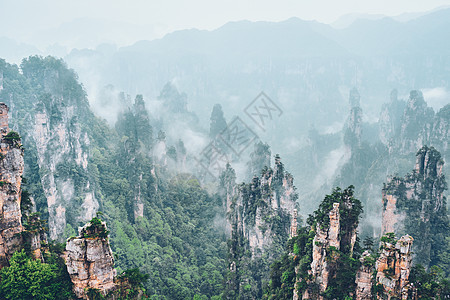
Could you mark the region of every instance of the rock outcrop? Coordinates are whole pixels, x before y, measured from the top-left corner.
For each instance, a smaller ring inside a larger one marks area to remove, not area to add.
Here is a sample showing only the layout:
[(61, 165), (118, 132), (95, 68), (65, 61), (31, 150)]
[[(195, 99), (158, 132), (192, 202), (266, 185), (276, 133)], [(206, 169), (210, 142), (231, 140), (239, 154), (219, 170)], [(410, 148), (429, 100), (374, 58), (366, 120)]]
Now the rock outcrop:
[(25, 158), (25, 176), (29, 179), (29, 183), (37, 188), (40, 192), (36, 195), (36, 208), (48, 221), (50, 239), (62, 242), (64, 233), (68, 222), (73, 228), (80, 222), (86, 222), (94, 216), (99, 206), (94, 191), (96, 185), (92, 170), (89, 166), (91, 137), (98, 137), (93, 125), (96, 121), (95, 117), (89, 108), (89, 103), (82, 86), (77, 80), (77, 76), (73, 70), (68, 69), (62, 60), (51, 57), (42, 58), (37, 56), (33, 56), (23, 60), (20, 74), (16, 67), (7, 64), (2, 67), (10, 70), (4, 73), (4, 88), (0, 94), (0, 100), (8, 104), (11, 109), (11, 128), (21, 133), (24, 146), (29, 154)]
[(393, 90), (390, 95), (390, 102), (382, 106), (379, 121), (378, 123), (379, 127), (379, 135), (380, 141), (384, 144), (388, 146), (396, 136), (398, 136), (400, 132), (402, 115), (406, 106), (406, 102), (398, 99), (398, 94), (397, 90)]
[(400, 130), (399, 146), (402, 153), (408, 153), (416, 151), (419, 148), (429, 143), (431, 130), (434, 116), (434, 112), (432, 108), (428, 107), (424, 99), (421, 91), (414, 90), (410, 92), (410, 96), (408, 101), (402, 118), (402, 122)]
[(250, 155), (250, 161), (246, 164), (248, 164), (248, 173), (247, 178), (250, 179), (254, 176), (258, 176), (261, 174), (261, 170), (266, 166), (271, 166), (271, 155), (270, 146), (265, 143), (259, 142), (254, 145), (254, 151)]
[(295, 286), (299, 291), (294, 291), (294, 300), (297, 293), (304, 299), (328, 299), (329, 293), (347, 293), (351, 285), (344, 287), (337, 282), (344, 276), (348, 277), (348, 272), (345, 276), (342, 270), (347, 270), (353, 268), (347, 263), (355, 258), (354, 249), (357, 238), (357, 229), (362, 208), (361, 202), (353, 197), (353, 186), (349, 186), (345, 191), (335, 187), (332, 194), (326, 196), (316, 211), (309, 217), (307, 222), (311, 226), (309, 235), (314, 234), (311, 251), (305, 259), (310, 259), (309, 269), (306, 274), (304, 258), (300, 258), (299, 266), (303, 265), (300, 270), (296, 268), (297, 276), (297, 282)]
[(450, 134), (450, 105), (443, 106), (440, 111), (435, 114), (432, 108), (428, 107), (421, 91), (412, 90), (407, 102), (397, 99), (397, 93), (394, 89), (391, 94), (391, 98), (390, 102), (382, 106), (379, 122), (379, 135), (380, 141), (388, 147), (390, 153), (395, 153), (408, 154), (415, 151), (424, 145), (431, 145), (437, 148), (444, 153), (448, 151), (448, 142)]
[[(125, 105), (122, 112), (119, 115), (115, 127), (120, 138), (120, 151), (122, 156), (128, 158), (119, 162), (120, 167), (126, 170), (127, 177), (132, 185), (133, 194), (134, 198), (129, 205), (133, 208), (133, 214), (128, 216), (131, 221), (144, 216), (144, 205), (145, 201), (144, 190), (146, 189), (147, 175), (152, 167), (150, 160), (150, 153), (154, 150), (154, 162), (165, 166), (167, 163), (167, 151), (165, 143), (165, 135), (161, 130), (158, 135), (158, 139), (157, 143), (153, 149), (153, 129), (150, 123), (150, 117), (145, 106), (145, 102), (142, 95), (136, 95), (133, 105)], [(176, 160), (176, 152), (174, 149), (174, 155)]]
[(412, 255), (411, 251), (413, 240), (412, 236), (406, 235), (400, 238), (395, 244), (388, 241), (382, 241), (381, 252), (379, 257), (376, 262), (376, 283), (383, 286), (383, 291), (379, 292), (385, 295), (377, 295), (378, 299), (385, 299), (386, 295), (388, 299), (402, 299), (406, 300), (408, 295), (409, 283), (408, 281), (411, 268)]
[(116, 285), (113, 280), (117, 273), (114, 267), (114, 261), (113, 254), (110, 247), (108, 239), (108, 232), (105, 223), (100, 221), (98, 218), (93, 218), (90, 222), (83, 227), (79, 229), (79, 236), (68, 239), (66, 244), (65, 259), (69, 275), (73, 284), (73, 290), (77, 297), (87, 299), (86, 291), (90, 289), (95, 289), (101, 292), (104, 296), (116, 289)]
[[(81, 197), (82, 201), (76, 210), (72, 210), (72, 213), (79, 210), (80, 214), (76, 217), (78, 221), (86, 221), (94, 216), (98, 208), (98, 203), (94, 195), (90, 181), (86, 175), (88, 171), (88, 158), (89, 154), (88, 149), (90, 142), (87, 132), (82, 127), (78, 120), (77, 103), (69, 103), (58, 97), (52, 97), (46, 100), (51, 103), (51, 110), (42, 102), (35, 114), (34, 135), (34, 141), (38, 156), (38, 164), (42, 174), (41, 179), (42, 185), (47, 201), (49, 217), (49, 227), (50, 239), (58, 240), (66, 227), (66, 211), (74, 208), (74, 201), (77, 196)], [(74, 169), (84, 179), (76, 182), (72, 175)]]
[[(354, 246), (356, 241), (356, 226), (352, 226), (345, 228), (348, 232), (343, 232), (340, 210), (340, 206), (346, 204), (335, 202), (328, 214), (329, 221), (328, 225), (318, 223), (315, 229), (315, 235), (313, 243), (312, 258), (310, 274), (312, 275), (313, 283), (318, 286), (318, 290), (312, 293), (310, 289), (306, 289), (303, 294), (303, 299), (324, 299), (321, 294), (327, 290), (329, 283), (336, 275), (337, 265), (337, 261), (339, 257), (339, 251), (346, 252), (352, 255)], [(350, 207), (343, 209), (352, 209)]]
[[(264, 252), (266, 248), (270, 248), (275, 237), (280, 240), (286, 241), (290, 236), (294, 219), (296, 219), (297, 199), (292, 175), (285, 171), (279, 156), (276, 156), (274, 169), (266, 168), (262, 171), (261, 177), (254, 176), (250, 184), (244, 184), (239, 186), (237, 191), (230, 187), (227, 188), (230, 193), (238, 193), (234, 196), (229, 194), (226, 197), (227, 201), (233, 201), (226, 204), (229, 214), (229, 223), (235, 223), (248, 241), (253, 254), (255, 255), (259, 252)], [(273, 218), (278, 218), (284, 221), (281, 224), (282, 228), (274, 228)]]
[(231, 236), (232, 232), (232, 224), (236, 224), (239, 223), (237, 219), (238, 215), (234, 213), (233, 214), (234, 206), (231, 205), (236, 201), (235, 197), (237, 196), (238, 192), (238, 188), (236, 184), (236, 174), (234, 170), (228, 162), (225, 169), (221, 174), (219, 178), (220, 182), (218, 190), (219, 194), (223, 200), (223, 208), (226, 213), (227, 218), (225, 231), (228, 236)]
[(436, 264), (438, 258), (435, 250), (432, 249), (432, 240), (438, 245), (444, 244), (442, 240), (448, 235), (449, 222), (447, 216), (445, 190), (447, 186), (443, 172), (443, 167), (444, 163), (439, 152), (432, 147), (423, 146), (417, 153), (417, 160), (414, 170), (403, 178), (395, 177), (389, 178), (383, 189), (383, 203), (382, 234), (393, 232), (397, 235), (410, 234), (415, 238), (414, 249), (416, 262), (421, 264), (427, 267), (431, 264)]
[(360, 106), (360, 97), (359, 92), (355, 89), (350, 90), (349, 100), (351, 108), (350, 114), (347, 120), (345, 134), (344, 139), (344, 143), (352, 148), (354, 147), (358, 147), (361, 145), (362, 125), (362, 110)]
[(4, 103), (0, 103), (0, 197), (0, 268), (6, 266), (13, 253), (21, 248), (23, 240), (21, 234), (23, 230), (21, 219), (22, 215), (21, 210), (21, 192), (22, 176), (24, 168), (23, 151), (20, 137), (17, 133), (10, 131), (8, 123), (8, 108)]
[(264, 282), (269, 279), (270, 265), (274, 260), (281, 256), (283, 247), (290, 237), (297, 233), (297, 194), (294, 187), (292, 175), (285, 171), (280, 159), (277, 154), (274, 168), (266, 167), (261, 171), (261, 177), (254, 176), (250, 183), (235, 184), (236, 176), (234, 170), (228, 165), (220, 177), (221, 194), (227, 214), (227, 228), (230, 233), (231, 240), (229, 244), (229, 266), (230, 274), (226, 290), (233, 291), (234, 295), (225, 297), (244, 299), (261, 299), (263, 292)]
[(403, 184), (403, 180), (399, 178), (393, 177), (389, 177), (382, 191), (383, 210), (382, 213), (382, 234), (390, 232), (397, 232), (401, 231), (403, 226), (403, 222), (406, 216), (406, 213), (398, 210), (397, 208), (397, 204), (399, 196), (395, 191)]
[(358, 300), (367, 300), (372, 299), (372, 282), (373, 266), (371, 261), (373, 259), (369, 251), (364, 251), (360, 259), (361, 264), (356, 274), (356, 281), (355, 279), (356, 284), (355, 299)]
[(449, 149), (450, 133), (450, 104), (447, 105), (440, 109), (438, 113), (435, 116), (432, 128), (430, 139), (430, 145), (432, 145), (441, 151), (447, 159), (450, 157)]
[[(314, 238), (312, 255), (313, 259), (311, 266), (311, 273), (315, 281), (319, 287), (319, 293), (323, 292), (327, 289), (329, 281), (333, 275), (331, 269), (335, 269), (336, 259), (336, 255), (334, 254), (334, 250), (340, 250), (340, 240), (339, 236), (340, 232), (340, 224), (339, 203), (334, 203), (332, 209), (329, 213), (329, 227), (322, 229), (320, 225), (316, 227), (316, 234)], [(307, 294), (302, 297), (305, 299), (309, 299), (308, 292), (306, 290)], [(319, 295), (319, 299), (323, 299), (323, 297)]]
[(369, 251), (365, 251), (360, 258), (361, 265), (357, 272), (355, 281), (356, 285), (355, 300), (369, 300), (375, 297), (378, 299), (408, 299), (408, 291), (413, 288), (408, 281), (412, 263), (412, 250), (413, 238), (408, 235), (403, 236), (398, 240), (395, 239), (394, 235), (391, 233), (382, 237), (381, 246), (379, 256), (376, 261)]

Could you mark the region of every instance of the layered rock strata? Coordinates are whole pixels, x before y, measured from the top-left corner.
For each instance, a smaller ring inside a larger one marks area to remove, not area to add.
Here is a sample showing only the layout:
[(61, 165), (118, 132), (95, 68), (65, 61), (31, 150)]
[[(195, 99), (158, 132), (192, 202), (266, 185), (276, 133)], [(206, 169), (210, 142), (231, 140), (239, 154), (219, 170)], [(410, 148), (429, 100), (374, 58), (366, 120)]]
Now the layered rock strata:
[[(341, 227), (340, 220), (339, 203), (334, 203), (332, 208), (329, 213), (329, 226), (322, 229), (319, 223), (316, 229), (316, 232), (313, 243), (311, 270), (310, 272), (319, 288), (319, 294), (324, 292), (328, 288), (329, 282), (334, 275), (333, 272), (336, 266), (337, 257), (335, 251), (341, 249)], [(351, 234), (355, 236), (350, 238), (350, 249), (353, 249), (356, 238), (356, 231)], [(309, 290), (304, 290), (303, 299), (312, 299)], [(324, 299), (322, 295), (317, 295), (318, 299)]]
[[(262, 171), (261, 177), (253, 177), (251, 183), (241, 185), (236, 188), (226, 184), (226, 195), (228, 220), (230, 229), (235, 223), (239, 232), (243, 233), (245, 239), (249, 240), (249, 245), (254, 255), (259, 252), (263, 252), (273, 244), (274, 237), (281, 241), (286, 240), (296, 232), (297, 205), (296, 201), (298, 197), (294, 187), (292, 175), (284, 170), (284, 166), (281, 161), (278, 155), (275, 159), (275, 165), (274, 169), (266, 168)], [(277, 217), (281, 218), (283, 229), (274, 231), (272, 219)], [(229, 179), (233, 179), (232, 175)]]
[[(400, 238), (395, 244), (395, 245), (388, 242), (382, 242), (380, 257), (377, 259), (375, 268), (377, 272), (376, 279), (376, 283), (382, 285), (384, 295), (377, 295), (378, 299), (398, 299), (406, 300), (408, 297), (408, 291), (410, 287), (408, 281), (411, 268), (412, 255), (411, 251), (413, 240), (412, 236), (406, 235)], [(365, 300), (369, 298), (361, 298)]]
[[(413, 237), (406, 235), (397, 240), (393, 239), (381, 241), (380, 256), (375, 260), (368, 250), (364, 252), (360, 259), (361, 265), (356, 275), (356, 283), (355, 300), (369, 300), (375, 297), (378, 299), (400, 299), (404, 300), (408, 299), (408, 291), (412, 288), (408, 281), (412, 265), (412, 251)], [(374, 290), (374, 283), (377, 287), (376, 294), (373, 294)]]
[(22, 176), (24, 168), (23, 151), (20, 138), (18, 134), (10, 131), (8, 124), (8, 108), (4, 103), (0, 103), (0, 268), (7, 266), (9, 260), (14, 252), (21, 248), (23, 240), (21, 235), (23, 228), (21, 221), (22, 214), (20, 209), (21, 203), (21, 192)]
[(392, 232), (399, 236), (408, 233), (415, 237), (414, 250), (416, 254), (416, 261), (426, 267), (435, 262), (436, 257), (431, 247), (431, 241), (436, 238), (441, 239), (447, 235), (448, 221), (446, 209), (446, 203), (445, 190), (447, 186), (443, 172), (444, 163), (439, 152), (432, 147), (423, 146), (417, 153), (416, 158), (417, 158), (414, 170), (403, 178), (397, 177), (390, 177), (384, 187), (382, 193), (383, 208), (382, 227), (382, 234)]
[(372, 257), (369, 251), (364, 251), (360, 259), (361, 265), (356, 274), (356, 289), (355, 296), (356, 300), (367, 300), (372, 299), (372, 282), (373, 266), (371, 263)]
[[(65, 258), (67, 269), (73, 284), (73, 290), (77, 297), (87, 299), (86, 291), (90, 289), (95, 289), (100, 291), (104, 296), (115, 290), (116, 286), (114, 279), (116, 272), (114, 268), (114, 260), (107, 236), (108, 232), (105, 223), (95, 218), (83, 227), (79, 229), (79, 236), (74, 238), (69, 238), (66, 245)], [(96, 220), (99, 222), (92, 222)]]

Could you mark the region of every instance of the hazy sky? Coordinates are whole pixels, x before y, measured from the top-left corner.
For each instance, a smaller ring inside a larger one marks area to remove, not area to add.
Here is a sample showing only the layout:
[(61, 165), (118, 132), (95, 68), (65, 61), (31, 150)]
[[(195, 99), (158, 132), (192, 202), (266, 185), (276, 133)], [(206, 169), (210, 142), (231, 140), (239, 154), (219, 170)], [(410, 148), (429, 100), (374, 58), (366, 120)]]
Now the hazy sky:
[(251, 20), (259, 20), (280, 21), (294, 16), (309, 20), (313, 19), (328, 23), (335, 21), (340, 16), (350, 13), (366, 13), (396, 15), (406, 12), (428, 11), (437, 7), (450, 4), (450, 0), (336, 0), (229, 0), (225, 1), (199, 0), (186, 1), (182, 0), (36, 0), (0, 0), (0, 36), (13, 36), (22, 37), (40, 30), (58, 27), (62, 23), (79, 18), (98, 18), (143, 25), (150, 25), (154, 27), (154, 33), (149, 38), (155, 37), (174, 30), (186, 28), (214, 29), (229, 21), (246, 19)]

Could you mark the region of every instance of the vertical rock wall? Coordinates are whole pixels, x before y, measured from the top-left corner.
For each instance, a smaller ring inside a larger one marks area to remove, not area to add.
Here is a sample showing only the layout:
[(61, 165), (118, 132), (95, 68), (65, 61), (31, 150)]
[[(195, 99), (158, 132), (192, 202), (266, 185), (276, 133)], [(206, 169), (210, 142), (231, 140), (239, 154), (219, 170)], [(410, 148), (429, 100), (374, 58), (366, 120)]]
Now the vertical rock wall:
[[(291, 234), (294, 223), (294, 218), (296, 218), (297, 198), (292, 175), (285, 171), (279, 157), (276, 157), (274, 170), (267, 168), (262, 172), (261, 177), (254, 177), (249, 185), (241, 185), (235, 190), (231, 186), (227, 186), (226, 203), (229, 226), (232, 229), (234, 222), (247, 240), (254, 255), (259, 252), (263, 252), (272, 245), (275, 237), (280, 241), (287, 240)], [(274, 231), (272, 218), (280, 218), (282, 229), (278, 228)]]
[[(385, 240), (381, 242), (380, 254), (373, 266), (374, 259), (368, 251), (365, 251), (360, 259), (361, 265), (356, 275), (356, 283), (355, 300), (372, 300), (374, 296), (378, 299), (400, 299), (404, 300), (408, 299), (408, 291), (411, 287), (408, 280), (412, 264), (412, 254), (411, 250), (413, 242), (413, 237), (406, 235), (397, 240), (393, 238), (389, 241)], [(374, 283), (377, 287), (377, 291), (376, 295), (372, 294), (374, 290)]]
[(427, 106), (421, 91), (412, 90), (403, 114), (399, 140), (398, 139), (399, 149), (404, 154), (413, 152), (430, 142), (430, 136), (434, 115), (433, 109)]
[(114, 268), (114, 260), (107, 236), (107, 230), (106, 225), (103, 221), (99, 224), (94, 224), (91, 222), (79, 229), (79, 237), (71, 238), (67, 239), (65, 258), (67, 269), (73, 284), (73, 289), (77, 297), (86, 299), (86, 291), (91, 288), (99, 290), (104, 296), (115, 290), (116, 286), (113, 279), (116, 275), (116, 271)]
[(433, 252), (431, 245), (432, 240), (441, 239), (449, 235), (445, 228), (449, 226), (447, 216), (445, 190), (447, 186), (443, 172), (443, 167), (444, 163), (439, 152), (432, 147), (428, 147), (424, 146), (417, 152), (414, 170), (403, 178), (396, 177), (388, 179), (388, 182), (384, 186), (382, 194), (383, 200), (382, 234), (392, 232), (397, 235), (410, 234), (415, 238), (414, 249), (416, 256), (416, 261), (426, 267), (432, 263), (436, 263), (436, 256)]
[(362, 110), (360, 106), (360, 97), (359, 93), (356, 89), (352, 89), (349, 96), (349, 100), (351, 108), (349, 116), (346, 123), (346, 127), (344, 139), (345, 144), (351, 147), (352, 149), (356, 147), (360, 147), (361, 143), (362, 127)]
[(21, 191), (22, 177), (24, 166), (23, 155), (23, 151), (20, 138), (11, 139), (11, 137), (6, 135), (10, 132), (8, 122), (8, 108), (4, 103), (0, 103), (0, 268), (8, 265), (8, 261), (14, 252), (20, 249), (22, 242), (22, 238), (21, 233), (23, 229), (21, 221), (22, 216), (20, 207), (21, 201)]
[[(99, 205), (95, 197), (89, 178), (76, 183), (71, 173), (75, 168), (78, 174), (88, 172), (88, 148), (90, 143), (87, 132), (83, 130), (78, 120), (78, 112), (75, 104), (69, 105), (63, 103), (63, 99), (51, 98), (53, 111), (48, 111), (45, 105), (41, 105), (39, 110), (35, 113), (34, 140), (38, 156), (38, 164), (41, 171), (41, 182), (47, 201), (49, 216), (49, 231), (51, 240), (59, 240), (66, 226), (66, 209), (72, 209), (71, 213), (76, 214), (79, 221), (86, 221), (94, 217)], [(82, 200), (79, 206), (74, 205), (73, 201), (78, 195)], [(75, 210), (80, 210), (77, 214)]]
[[(319, 293), (323, 292), (327, 289), (329, 281), (333, 275), (331, 270), (335, 268), (336, 258), (333, 253), (332, 247), (339, 251), (340, 247), (340, 224), (339, 203), (334, 203), (332, 209), (329, 213), (330, 224), (328, 228), (322, 229), (319, 223), (316, 229), (316, 234), (314, 238), (312, 255), (313, 259), (311, 266), (311, 274), (315, 283), (319, 285)], [(308, 290), (306, 290), (303, 299), (311, 299)], [(318, 299), (323, 299), (323, 296), (318, 296)]]
[[(384, 294), (387, 299), (402, 299), (406, 300), (410, 283), (408, 281), (411, 268), (411, 264), (412, 258), (411, 251), (413, 240), (411, 236), (407, 235), (401, 237), (395, 244), (395, 245), (388, 242), (382, 242), (381, 252), (375, 267), (377, 272), (376, 279), (376, 283), (382, 285)], [(382, 295), (377, 295), (377, 299), (385, 299)]]
[(355, 296), (356, 300), (367, 300), (372, 299), (372, 280), (373, 266), (365, 263), (371, 259), (370, 251), (365, 251), (362, 255), (360, 259), (361, 266), (360, 267), (356, 274), (356, 289)]
[(390, 232), (399, 232), (403, 225), (402, 221), (406, 218), (405, 213), (403, 213), (397, 209), (397, 205), (398, 199), (400, 195), (396, 191), (404, 184), (402, 180), (398, 178), (389, 177), (382, 191), (383, 210), (382, 211), (382, 234)]

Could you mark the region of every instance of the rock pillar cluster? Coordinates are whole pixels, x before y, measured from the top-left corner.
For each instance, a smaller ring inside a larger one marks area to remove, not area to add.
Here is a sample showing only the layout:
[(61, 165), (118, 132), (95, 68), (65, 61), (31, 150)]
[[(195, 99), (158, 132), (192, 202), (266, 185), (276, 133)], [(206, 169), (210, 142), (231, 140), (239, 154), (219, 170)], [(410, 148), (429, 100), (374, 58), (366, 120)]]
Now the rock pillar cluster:
[[(388, 299), (402, 299), (406, 300), (408, 295), (409, 283), (408, 281), (411, 268), (411, 262), (412, 260), (411, 251), (413, 240), (411, 236), (407, 235), (401, 237), (395, 244), (395, 245), (388, 242), (382, 242), (382, 249), (379, 257), (377, 260), (375, 268), (377, 272), (376, 279), (377, 284), (381, 284), (383, 287), (383, 292)], [(382, 296), (378, 295), (378, 299), (384, 299)]]
[[(375, 260), (369, 251), (365, 251), (360, 259), (361, 265), (356, 275), (356, 285), (355, 300), (369, 300), (376, 296), (377, 299), (400, 299), (404, 300), (408, 299), (408, 291), (412, 288), (408, 282), (412, 264), (412, 250), (413, 238), (408, 235), (402, 236), (398, 241), (392, 236), (383, 236), (379, 257)], [(376, 295), (372, 295), (374, 291), (374, 284), (377, 286)]]
[(391, 232), (398, 236), (409, 234), (415, 238), (414, 247), (415, 261), (427, 267), (436, 263), (437, 258), (431, 248), (432, 242), (439, 244), (444, 244), (444, 238), (447, 234), (445, 229), (448, 225), (445, 191), (447, 185), (443, 171), (444, 162), (439, 152), (433, 147), (424, 146), (416, 153), (416, 163), (413, 171), (402, 178), (398, 177), (389, 178), (382, 191), (383, 210), (382, 227), (382, 235)]

